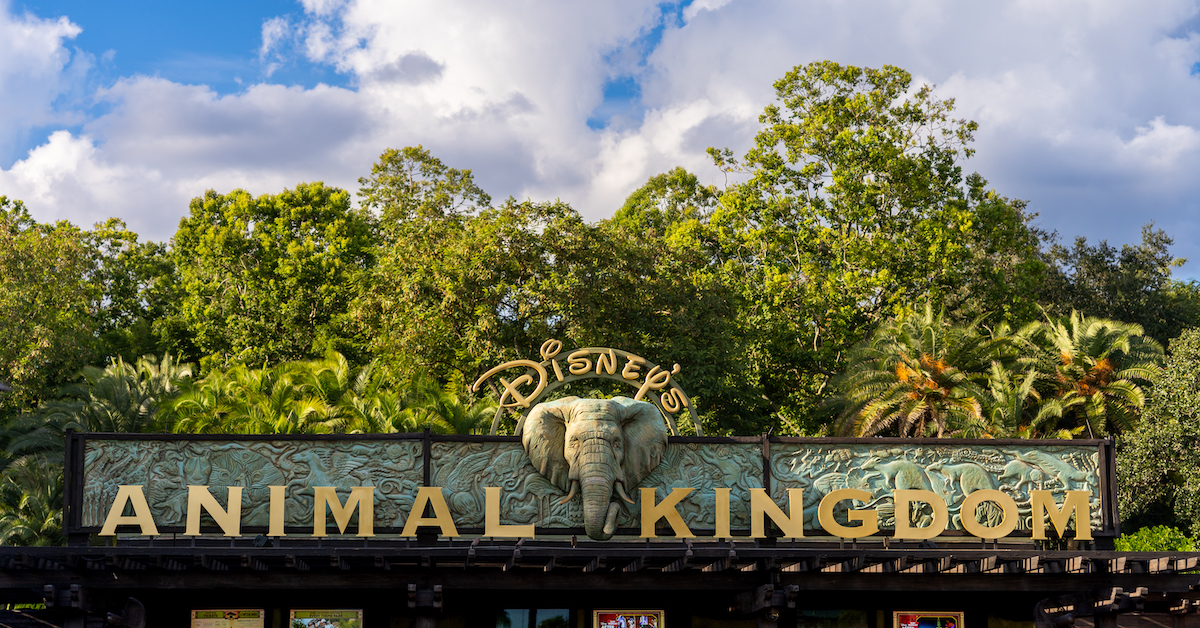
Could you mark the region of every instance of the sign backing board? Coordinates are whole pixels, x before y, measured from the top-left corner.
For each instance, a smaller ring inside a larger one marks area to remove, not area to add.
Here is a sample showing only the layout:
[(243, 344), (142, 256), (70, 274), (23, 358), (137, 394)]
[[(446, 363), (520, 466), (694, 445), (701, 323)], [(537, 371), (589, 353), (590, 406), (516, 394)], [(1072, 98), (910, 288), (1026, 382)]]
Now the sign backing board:
[[(185, 533), (191, 485), (207, 486), (219, 509), (227, 506), (230, 486), (241, 487), (241, 535), (265, 534), (272, 509), (272, 487), (279, 488), (286, 534), (308, 536), (314, 533), (315, 487), (333, 487), (340, 503), (347, 503), (352, 487), (373, 487), (373, 521), (375, 534), (400, 534), (407, 521), (419, 487), (442, 487), (450, 518), (461, 535), (484, 534), (485, 487), (504, 487), (497, 512), (500, 525), (534, 525), (538, 534), (582, 535), (584, 519), (581, 499), (564, 500), (565, 492), (534, 469), (518, 437), (417, 434), (278, 436), (72, 433), (67, 442), (64, 527), (69, 534), (100, 533), (123, 486), (132, 485), (143, 493), (158, 534)], [(727, 505), (732, 536), (746, 536), (751, 528), (750, 492), (761, 490), (786, 509), (793, 489), (802, 489), (804, 528), (815, 536), (827, 535), (817, 520), (817, 506), (828, 492), (850, 488), (869, 492), (871, 508), (892, 503), (895, 489), (924, 488), (945, 502), (952, 515), (959, 512), (967, 494), (980, 488), (1003, 492), (1015, 502), (1018, 525), (1011, 535), (1030, 537), (1034, 491), (1049, 491), (1057, 504), (1063, 504), (1067, 492), (1085, 493), (1093, 536), (1118, 536), (1112, 444), (1108, 441), (1024, 441), (949, 439), (854, 439), (755, 437), (672, 437), (658, 465), (637, 487), (654, 489), (656, 504), (677, 488), (694, 489), (676, 506), (683, 521), (698, 536), (716, 535), (716, 489), (731, 489)], [(618, 534), (639, 534), (641, 503), (621, 508), (616, 523)], [(984, 525), (996, 526), (1004, 505), (986, 501), (977, 508)], [(200, 528), (207, 533), (221, 533), (207, 513), (201, 515)], [(945, 534), (966, 535), (957, 517), (950, 517)], [(884, 536), (894, 527), (894, 518), (885, 511), (878, 522)], [(326, 530), (339, 530), (326, 518)]]
[(593, 621), (592, 628), (664, 628), (664, 611), (660, 610), (595, 610), (593, 614)]
[(191, 611), (191, 628), (264, 628), (264, 609), (203, 609)]

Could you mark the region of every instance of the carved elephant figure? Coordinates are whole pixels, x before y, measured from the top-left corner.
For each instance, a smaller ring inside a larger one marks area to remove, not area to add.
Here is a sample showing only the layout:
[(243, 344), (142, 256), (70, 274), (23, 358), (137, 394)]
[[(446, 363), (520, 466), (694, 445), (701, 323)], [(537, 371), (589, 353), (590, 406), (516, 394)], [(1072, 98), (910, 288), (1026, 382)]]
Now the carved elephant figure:
[(668, 441), (668, 429), (658, 409), (651, 403), (620, 397), (609, 399), (586, 399), (572, 396), (537, 405), (517, 428), (517, 433), (535, 469), (560, 489), (569, 493), (561, 502), (566, 503), (579, 494), (582, 501), (586, 534), (594, 540), (606, 540), (613, 535), (621, 505), (614, 497), (614, 492), (628, 503), (635, 503), (627, 494), (660, 464)]

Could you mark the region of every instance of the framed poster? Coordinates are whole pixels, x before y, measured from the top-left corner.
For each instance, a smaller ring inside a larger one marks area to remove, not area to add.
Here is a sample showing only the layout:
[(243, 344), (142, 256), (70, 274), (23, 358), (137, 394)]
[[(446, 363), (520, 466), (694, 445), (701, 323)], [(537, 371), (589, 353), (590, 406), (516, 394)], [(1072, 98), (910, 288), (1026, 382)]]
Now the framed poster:
[(893, 628), (963, 628), (963, 612), (959, 611), (955, 612), (935, 611), (926, 612), (908, 611), (895, 611), (893, 615)]
[(191, 611), (191, 628), (264, 628), (264, 609), (205, 609)]
[(293, 609), (290, 613), (290, 628), (361, 628), (362, 609)]
[(596, 610), (593, 614), (593, 628), (664, 628), (664, 611), (660, 610)]

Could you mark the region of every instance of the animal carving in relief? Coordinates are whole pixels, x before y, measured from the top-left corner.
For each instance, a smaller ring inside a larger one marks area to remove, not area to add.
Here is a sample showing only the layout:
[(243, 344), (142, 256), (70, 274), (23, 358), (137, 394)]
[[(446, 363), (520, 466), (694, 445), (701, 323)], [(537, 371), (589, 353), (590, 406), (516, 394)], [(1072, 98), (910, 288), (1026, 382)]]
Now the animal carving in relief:
[(1075, 483), (1081, 484), (1083, 490), (1090, 490), (1091, 486), (1095, 484), (1095, 474), (1090, 471), (1077, 469), (1056, 457), (1041, 451), (1035, 450), (1019, 454), (1017, 459), (1036, 465), (1050, 478), (1058, 480), (1066, 490), (1072, 490)]
[(998, 479), (1001, 485), (1007, 484), (1010, 480), (1014, 481), (1013, 490), (1017, 493), (1041, 488), (1046, 476), (1038, 467), (1029, 464), (1020, 460), (1012, 460), (1006, 464)]
[(899, 460), (884, 462), (877, 458), (872, 458), (862, 465), (862, 469), (875, 469), (897, 490), (932, 490), (932, 486), (925, 471), (921, 466), (906, 460)]
[(964, 496), (976, 490), (996, 488), (996, 484), (991, 474), (981, 466), (974, 463), (949, 464), (941, 462), (935, 462), (927, 467), (928, 471), (940, 473), (946, 477), (945, 485), (948, 490), (952, 490), (956, 481), (960, 492)]

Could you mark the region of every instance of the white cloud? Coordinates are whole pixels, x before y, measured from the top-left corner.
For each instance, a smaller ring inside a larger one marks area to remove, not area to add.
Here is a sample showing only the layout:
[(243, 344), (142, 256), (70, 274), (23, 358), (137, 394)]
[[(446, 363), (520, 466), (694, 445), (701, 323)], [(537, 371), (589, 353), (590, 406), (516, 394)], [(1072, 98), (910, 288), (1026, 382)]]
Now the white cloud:
[(40, 221), (67, 220), (86, 227), (112, 216), (124, 218), (131, 227), (142, 233), (160, 233), (173, 228), (180, 215), (175, 212), (163, 213), (162, 203), (186, 204), (188, 196), (172, 181), (165, 180), (156, 170), (107, 161), (101, 156), (91, 138), (86, 136), (77, 137), (66, 131), (57, 131), (52, 134), (46, 143), (32, 150), (26, 158), (17, 162), (8, 171), (0, 171), (0, 188), (8, 196), (24, 200)]
[(16, 156), (13, 152), (27, 140), (32, 128), (69, 121), (54, 106), (54, 101), (71, 89), (80, 72), (86, 71), (87, 59), (78, 55), (72, 69), (72, 55), (63, 43), (78, 35), (82, 30), (66, 18), (44, 19), (27, 13), (20, 15), (11, 13), (10, 0), (0, 0), (0, 166)]
[[(723, 179), (703, 153), (707, 146), (749, 147), (762, 107), (773, 100), (772, 83), (795, 65), (826, 58), (859, 66), (899, 65), (957, 101), (959, 114), (980, 121), (976, 156), (965, 167), (982, 172), (1003, 194), (1029, 199), (1048, 227), (1122, 242), (1137, 238), (1137, 225), (1152, 218), (1177, 236), (1184, 255), (1200, 237), (1188, 214), (1200, 192), (1200, 113), (1199, 38), (1196, 0), (1165, 0), (1151, 7), (1106, 0), (963, 2), (944, 0), (833, 1), (697, 0), (684, 10), (682, 26), (669, 17), (657, 48), (644, 60), (638, 51), (662, 19), (662, 9), (649, 0), (575, 4), (531, 0), (516, 10), (511, 5), (473, 0), (444, 0), (435, 4), (381, 0), (302, 0), (303, 16), (264, 21), (260, 59), (281, 64), (308, 58), (351, 77), (354, 89), (259, 84), (232, 95), (149, 77), (127, 77), (93, 94), (108, 111), (83, 123), (81, 133), (54, 136), (7, 171), (0, 170), (0, 193), (26, 197), (33, 209), (51, 215), (131, 216), (141, 205), (109, 199), (145, 198), (153, 237), (168, 237), (187, 200), (211, 186), (223, 192), (238, 186), (263, 194), (315, 178), (352, 189), (384, 148), (423, 144), (452, 166), (469, 168), (495, 197), (563, 198), (593, 219), (607, 216), (646, 178), (681, 164), (718, 185)], [(79, 81), (63, 42), (80, 31), (67, 21), (13, 15), (0, 3), (0, 88), (20, 83), (37, 86), (18, 106), (0, 100), (0, 129), (28, 129), (72, 113), (52, 103)], [(596, 132), (585, 122), (602, 102), (605, 81), (630, 75), (638, 77), (644, 114)], [(4, 33), (30, 33), (19, 50)]]

